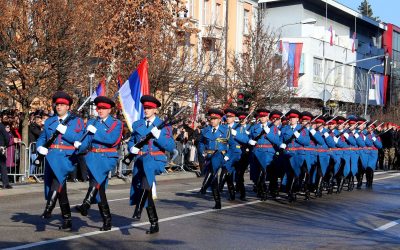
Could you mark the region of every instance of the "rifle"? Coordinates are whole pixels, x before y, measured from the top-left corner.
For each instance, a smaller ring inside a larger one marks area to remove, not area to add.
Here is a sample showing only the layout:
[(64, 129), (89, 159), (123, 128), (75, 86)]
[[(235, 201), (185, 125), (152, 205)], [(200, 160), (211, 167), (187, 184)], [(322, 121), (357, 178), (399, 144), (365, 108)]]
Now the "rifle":
[(390, 128), (384, 131), (379, 134), (378, 134), (374, 137), (382, 136), (380, 135), (384, 134), (392, 129), (394, 129), (392, 128), (394, 127)]
[[(89, 96), (85, 101), (75, 112), (71, 112), (71, 114), (66, 117), (61, 124), (65, 126), (70, 121), (75, 118), (76, 118), (76, 114), (75, 116), (74, 113), (79, 113), (88, 102), (91, 98), (91, 96)], [(43, 145), (43, 147), (48, 148), (51, 146), (60, 134), (60, 132), (59, 131), (55, 131), (51, 136)], [(36, 167), (39, 167), (43, 161), (45, 157), (45, 155), (43, 155), (38, 152), (37, 153), (38, 155), (34, 161), (35, 162), (33, 162)]]
[(378, 121), (379, 120), (376, 120), (368, 126), (366, 127), (369, 128), (370, 127)]
[[(161, 124), (156, 127), (160, 130), (169, 124), (173, 124), (178, 122), (178, 119), (172, 119), (179, 116), (182, 112), (186, 110), (189, 106), (185, 106), (175, 114), (170, 117), (167, 117)], [(153, 136), (151, 132), (150, 132), (138, 142), (133, 146), (139, 149), (140, 149), (145, 145), (147, 144), (149, 140), (153, 138)], [(129, 165), (132, 161), (136, 155), (129, 152), (129, 153), (123, 160), (123, 162), (127, 165)]]
[(374, 130), (378, 130), (376, 129), (380, 127), (385, 123), (383, 121), (382, 123), (377, 126)]
[[(297, 132), (301, 132), (308, 124), (313, 122), (321, 116), (322, 115), (320, 115), (316, 116), (313, 120), (307, 122), (306, 124), (302, 125), (302, 127), (298, 130), (294, 131)], [(295, 136), (294, 133), (293, 134), (289, 139), (284, 142), (284, 144), (288, 144), (289, 143), (293, 140)]]

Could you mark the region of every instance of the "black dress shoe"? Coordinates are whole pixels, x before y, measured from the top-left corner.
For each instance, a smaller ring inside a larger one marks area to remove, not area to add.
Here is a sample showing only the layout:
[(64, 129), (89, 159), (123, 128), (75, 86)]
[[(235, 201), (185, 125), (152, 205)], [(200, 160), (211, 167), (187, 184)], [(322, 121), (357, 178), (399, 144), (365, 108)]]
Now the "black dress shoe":
[(10, 185), (5, 186), (6, 189), (10, 189), (14, 188)]

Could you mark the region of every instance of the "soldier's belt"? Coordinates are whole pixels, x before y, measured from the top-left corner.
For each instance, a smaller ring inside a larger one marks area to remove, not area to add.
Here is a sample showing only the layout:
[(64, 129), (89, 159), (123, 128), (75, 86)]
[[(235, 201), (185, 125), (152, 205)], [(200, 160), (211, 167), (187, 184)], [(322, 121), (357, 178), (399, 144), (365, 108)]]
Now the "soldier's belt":
[(369, 150), (373, 150), (375, 148), (371, 147), (364, 147), (363, 149)]
[(165, 153), (163, 151), (159, 151), (145, 152), (144, 152), (141, 151), (137, 154), (141, 156), (143, 155), (150, 154), (152, 156), (160, 155), (164, 155)]
[(69, 146), (61, 144), (53, 144), (49, 147), (53, 149), (69, 150), (75, 150), (75, 147), (73, 146)]
[(345, 150), (345, 148), (329, 148), (330, 151), (341, 151)]
[(317, 149), (316, 152), (328, 152), (328, 150), (326, 149)]
[(113, 152), (117, 152), (117, 149), (115, 148), (93, 148), (89, 151), (96, 153), (104, 153)]
[(299, 147), (295, 148), (287, 148), (288, 151), (315, 151), (315, 148), (310, 148)]
[(259, 148), (272, 148), (274, 147), (270, 144), (260, 144), (262, 145), (258, 144), (254, 147)]

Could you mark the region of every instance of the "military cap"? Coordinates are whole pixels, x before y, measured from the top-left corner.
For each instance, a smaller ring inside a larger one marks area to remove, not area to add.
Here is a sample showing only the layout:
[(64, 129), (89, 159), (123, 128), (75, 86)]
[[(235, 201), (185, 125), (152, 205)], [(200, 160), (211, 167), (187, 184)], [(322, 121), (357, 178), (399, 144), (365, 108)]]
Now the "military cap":
[(224, 114), (221, 110), (213, 108), (208, 110), (208, 114), (210, 117), (211, 118), (220, 118), (218, 119), (222, 118), (222, 117)]
[(140, 100), (141, 103), (143, 104), (144, 108), (152, 108), (154, 109), (160, 107), (161, 105), (160, 101), (158, 100), (154, 97), (150, 95), (143, 95)]
[(228, 117), (235, 117), (237, 116), (237, 112), (233, 109), (232, 108), (228, 108), (224, 110), (225, 115)]
[(73, 100), (70, 95), (62, 91), (58, 91), (53, 95), (52, 100), (54, 104), (61, 104), (72, 105), (73, 101)]
[(360, 120), (356, 118), (358, 117), (353, 116), (349, 116), (351, 117), (348, 117), (349, 122), (347, 122), (351, 125), (358, 124), (356, 123)]
[(242, 120), (246, 118), (248, 115), (249, 114), (243, 111), (241, 111), (237, 113), (238, 118)]
[(295, 109), (291, 109), (286, 115), (287, 118), (299, 118), (301, 114), (298, 110)]
[(316, 123), (320, 123), (324, 124), (326, 121), (325, 117), (321, 116), (320, 115), (317, 119), (316, 118), (314, 122)]
[(346, 120), (347, 119), (342, 116), (337, 116), (336, 119), (337, 124), (343, 124)]
[(276, 118), (280, 119), (283, 114), (283, 113), (277, 110), (272, 110), (269, 115), (269, 119), (271, 120)]
[(311, 121), (313, 119), (313, 115), (311, 113), (307, 111), (304, 111), (300, 114), (301, 120), (307, 120)]
[(256, 110), (257, 117), (264, 117), (269, 115), (270, 111), (268, 109), (262, 108), (260, 108)]
[(109, 98), (105, 96), (99, 96), (94, 99), (94, 102), (97, 108), (111, 109), (111, 108), (115, 107), (115, 102), (113, 101)]
[(328, 116), (326, 119), (326, 124), (329, 125), (333, 125), (337, 124), (336, 120), (332, 118), (335, 118), (331, 116)]
[(376, 125), (375, 127), (375, 123), (374, 125), (372, 121), (371, 121), (367, 123), (367, 127), (371, 127), (369, 128), (375, 129)]

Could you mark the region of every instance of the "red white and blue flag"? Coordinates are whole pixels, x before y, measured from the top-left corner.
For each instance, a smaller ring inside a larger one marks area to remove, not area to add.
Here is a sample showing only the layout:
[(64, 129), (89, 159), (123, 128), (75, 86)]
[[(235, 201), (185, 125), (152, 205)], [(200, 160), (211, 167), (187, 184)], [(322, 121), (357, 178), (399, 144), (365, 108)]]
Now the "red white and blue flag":
[(91, 101), (93, 101), (96, 97), (101, 96), (105, 96), (106, 94), (106, 80), (104, 76), (101, 81), (98, 84), (98, 85), (95, 90), (91, 95)]
[(333, 31), (332, 24), (329, 29), (330, 35), (330, 45), (333, 46)]
[(119, 98), (122, 110), (128, 126), (132, 132), (132, 123), (140, 119), (144, 118), (144, 109), (139, 99), (144, 95), (148, 95), (150, 92), (148, 77), (148, 63), (146, 58), (141, 61), (141, 62), (136, 70), (134, 71), (120, 88), (119, 91)]
[(281, 48), (282, 46), (282, 64), (284, 65), (288, 65), (291, 71), (290, 78), (288, 82), (288, 86), (291, 87), (298, 87), (300, 73), (304, 73), (303, 65), (304, 65), (303, 61), (302, 54), (303, 43), (293, 43), (283, 42)]

